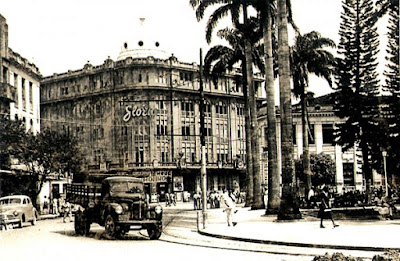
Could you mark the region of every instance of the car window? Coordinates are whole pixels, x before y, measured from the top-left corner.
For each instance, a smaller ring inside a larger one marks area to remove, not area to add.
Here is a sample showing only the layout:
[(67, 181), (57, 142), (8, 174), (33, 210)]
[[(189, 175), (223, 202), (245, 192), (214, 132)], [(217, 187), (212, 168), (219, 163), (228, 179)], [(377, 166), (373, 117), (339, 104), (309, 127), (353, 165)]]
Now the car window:
[(8, 204), (8, 199), (1, 199), (0, 201), (0, 205), (4, 205)]
[(25, 198), (24, 197), (23, 202), (24, 205), (27, 204), (27, 199)]
[(19, 198), (12, 198), (9, 200), (9, 204), (21, 204), (21, 199)]

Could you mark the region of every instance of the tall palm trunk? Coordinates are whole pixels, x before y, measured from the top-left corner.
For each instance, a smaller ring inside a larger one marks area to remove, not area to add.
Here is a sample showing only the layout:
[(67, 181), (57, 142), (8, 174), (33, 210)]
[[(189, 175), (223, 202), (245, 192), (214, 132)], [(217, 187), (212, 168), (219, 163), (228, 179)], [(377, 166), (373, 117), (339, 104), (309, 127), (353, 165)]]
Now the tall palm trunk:
[[(259, 209), (263, 207), (262, 195), (261, 191), (260, 158), (260, 153), (258, 127), (257, 115), (256, 92), (253, 76), (253, 64), (252, 49), (250, 39), (247, 37), (245, 37), (245, 51), (246, 67), (247, 81), (249, 92), (249, 100), (251, 131), (250, 135), (251, 139), (252, 156), (253, 170), (253, 194), (254, 198), (253, 200), (252, 209)], [(246, 25), (247, 21), (247, 6), (245, 3), (243, 7), (244, 22)]]
[(247, 187), (246, 194), (246, 204), (245, 202), (246, 207), (252, 206), (254, 198), (253, 191), (253, 160), (252, 162), (253, 155), (251, 143), (251, 136), (250, 138), (251, 132), (250, 115), (249, 100), (247, 80), (247, 75), (245, 66), (246, 62), (244, 61), (242, 62), (243, 84), (243, 89), (245, 105), (245, 127), (246, 137), (245, 135), (246, 141), (246, 181)]
[(310, 158), (309, 151), (308, 130), (308, 122), (307, 101), (307, 95), (306, 95), (304, 86), (303, 85), (301, 96), (301, 105), (302, 109), (301, 111), (302, 115), (302, 120), (303, 152), (303, 170), (304, 174), (306, 177), (306, 191), (307, 195), (312, 185), (311, 179)]
[(280, 100), (281, 130), (281, 144), (282, 166), (282, 198), (278, 215), (278, 219), (290, 219), (301, 218), (301, 216), (297, 203), (296, 205), (297, 195), (296, 197), (297, 192), (294, 172), (294, 168), (292, 130), (293, 129), (292, 122), (291, 94), (289, 56), (288, 32), (287, 28), (288, 26), (286, 0), (278, 0), (277, 10), (278, 34), (278, 52), (279, 74)]
[(267, 134), (268, 144), (268, 198), (267, 213), (277, 213), (280, 202), (280, 173), (278, 169), (277, 158), (277, 140), (276, 125), (275, 102), (274, 76), (273, 69), (272, 40), (271, 17), (267, 17), (263, 30), (263, 34), (265, 57), (265, 86), (267, 97), (267, 114), (268, 130)]

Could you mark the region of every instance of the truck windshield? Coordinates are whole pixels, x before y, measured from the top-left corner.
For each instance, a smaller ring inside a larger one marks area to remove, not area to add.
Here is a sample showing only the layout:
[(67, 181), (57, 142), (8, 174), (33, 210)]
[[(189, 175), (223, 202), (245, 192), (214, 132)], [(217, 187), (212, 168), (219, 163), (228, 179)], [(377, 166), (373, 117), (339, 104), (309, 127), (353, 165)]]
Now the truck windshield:
[(117, 181), (119, 182), (114, 182), (110, 184), (110, 191), (114, 193), (142, 193), (143, 191), (143, 184), (126, 181)]

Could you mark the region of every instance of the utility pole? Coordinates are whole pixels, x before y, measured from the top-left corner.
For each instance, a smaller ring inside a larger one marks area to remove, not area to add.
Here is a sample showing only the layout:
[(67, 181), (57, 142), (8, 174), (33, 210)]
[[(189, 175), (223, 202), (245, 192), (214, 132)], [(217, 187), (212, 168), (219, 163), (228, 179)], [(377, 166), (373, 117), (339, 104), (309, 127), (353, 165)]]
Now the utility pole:
[(202, 207), (203, 221), (203, 229), (207, 228), (206, 227), (207, 221), (207, 177), (206, 168), (205, 137), (205, 130), (204, 126), (205, 122), (204, 109), (205, 108), (204, 103), (204, 93), (202, 77), (203, 75), (203, 63), (202, 50), (200, 47), (200, 59), (199, 80), (200, 104), (199, 108), (200, 112), (200, 130), (201, 152), (201, 181), (202, 197), (203, 209)]

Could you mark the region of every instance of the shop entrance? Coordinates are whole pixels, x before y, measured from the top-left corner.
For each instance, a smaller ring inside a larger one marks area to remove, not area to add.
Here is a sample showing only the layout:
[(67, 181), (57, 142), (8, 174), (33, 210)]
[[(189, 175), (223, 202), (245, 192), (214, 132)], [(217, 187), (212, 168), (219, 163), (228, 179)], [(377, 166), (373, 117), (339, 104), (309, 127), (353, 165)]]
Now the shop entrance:
[(158, 183), (157, 186), (157, 193), (159, 196), (159, 200), (163, 202), (165, 201), (165, 195), (166, 193), (168, 188), (167, 183)]

